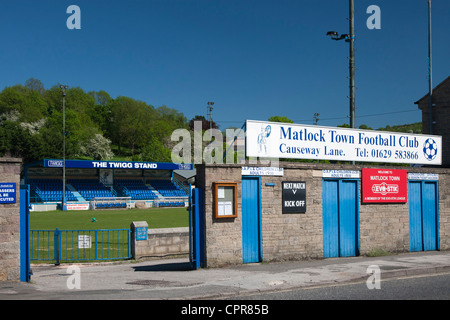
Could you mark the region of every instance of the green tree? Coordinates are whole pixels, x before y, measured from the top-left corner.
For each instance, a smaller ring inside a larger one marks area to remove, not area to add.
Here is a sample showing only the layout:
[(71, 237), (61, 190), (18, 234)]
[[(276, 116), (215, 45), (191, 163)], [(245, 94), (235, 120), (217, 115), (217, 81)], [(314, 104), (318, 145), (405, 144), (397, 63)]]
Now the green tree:
[(153, 137), (149, 141), (148, 140), (146, 145), (142, 148), (142, 151), (141, 156), (143, 161), (171, 162), (171, 151), (162, 144), (157, 138)]
[(19, 120), (29, 122), (38, 120), (45, 117), (47, 107), (46, 103), (38, 91), (33, 91), (22, 85), (18, 85), (5, 88), (0, 94), (0, 115), (16, 109), (20, 113)]
[(111, 121), (108, 133), (113, 143), (117, 144), (120, 152), (122, 147), (126, 147), (130, 149), (131, 156), (133, 155), (136, 149), (144, 145), (147, 137), (147, 133), (152, 124), (155, 114), (154, 108), (141, 101), (135, 100), (131, 98), (120, 96), (111, 103)]
[(94, 107), (88, 109), (87, 113), (95, 124), (98, 126), (101, 131), (105, 133), (108, 131), (108, 127), (111, 121), (111, 104), (113, 100), (110, 96), (106, 91), (101, 90), (97, 92), (93, 91), (89, 92), (89, 95), (95, 99), (95, 103)]
[(268, 121), (275, 122), (289, 123), (293, 123), (295, 122), (290, 119), (284, 116), (271, 116), (268, 120)]
[(95, 160), (106, 160), (111, 159), (114, 155), (111, 149), (111, 141), (103, 136), (102, 134), (96, 132), (92, 138), (88, 140), (81, 144), (80, 150), (82, 155), (86, 156)]
[(194, 118), (189, 121), (189, 126), (190, 130), (194, 131), (194, 123), (197, 121), (201, 121), (202, 125), (202, 131), (206, 131), (206, 130), (210, 129), (212, 123), (212, 128), (214, 129), (218, 129), (219, 127), (213, 120), (211, 124), (210, 125), (210, 121), (206, 119), (205, 118), (205, 117), (200, 115), (196, 115)]
[(42, 96), (44, 95), (45, 91), (44, 85), (43, 84), (39, 79), (31, 78), (25, 82), (25, 87), (26, 87), (32, 91), (36, 91), (37, 92)]

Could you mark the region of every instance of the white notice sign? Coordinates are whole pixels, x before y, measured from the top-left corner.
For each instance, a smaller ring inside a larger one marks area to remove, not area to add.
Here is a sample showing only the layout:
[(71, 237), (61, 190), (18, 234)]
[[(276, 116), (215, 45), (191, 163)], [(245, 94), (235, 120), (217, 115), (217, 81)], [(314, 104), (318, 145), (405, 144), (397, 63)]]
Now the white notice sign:
[(233, 215), (233, 210), (232, 201), (223, 201), (218, 203), (218, 215), (221, 216), (226, 216)]
[(87, 235), (78, 235), (78, 248), (82, 249), (89, 248), (87, 249), (91, 248), (91, 236)]
[(345, 170), (323, 170), (322, 173), (322, 177), (327, 178), (360, 178), (360, 173), (359, 171)]
[(241, 175), (245, 175), (264, 176), (283, 176), (284, 170), (283, 172), (283, 168), (273, 167), (242, 167), (241, 170)]
[(439, 174), (427, 173), (408, 173), (407, 177), (408, 177), (409, 180), (439, 180)]

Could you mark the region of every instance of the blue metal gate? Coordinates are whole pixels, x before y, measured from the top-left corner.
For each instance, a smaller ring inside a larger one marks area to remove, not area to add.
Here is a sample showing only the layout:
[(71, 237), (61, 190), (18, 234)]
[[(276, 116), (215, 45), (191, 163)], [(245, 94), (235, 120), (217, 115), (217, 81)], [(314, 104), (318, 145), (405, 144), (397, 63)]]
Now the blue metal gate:
[(438, 181), (417, 181), (411, 180), (409, 183), (409, 223), (410, 245), (410, 251), (428, 251), (439, 250), (438, 213)]
[(93, 230), (57, 230), (31, 230), (30, 235), (31, 256), (30, 260), (43, 261), (54, 261), (58, 264), (62, 261), (106, 260), (110, 260), (127, 259), (131, 258), (130, 237), (131, 233), (131, 229), (115, 229)]
[(243, 258), (243, 263), (254, 263), (262, 261), (262, 235), (261, 210), (260, 177), (253, 177), (242, 177), (242, 228)]
[(325, 258), (336, 257), (342, 257), (355, 256), (359, 255), (359, 228), (358, 181), (350, 179), (337, 179), (335, 180), (323, 180), (323, 249)]
[(30, 275), (32, 274), (30, 266), (30, 252), (29, 229), (29, 205), (30, 189), (29, 185), (21, 185), (20, 188), (20, 280), (27, 283), (30, 279)]
[(203, 219), (203, 204), (202, 189), (198, 188), (193, 188), (190, 197), (190, 207), (189, 205), (190, 213), (189, 225), (190, 227), (190, 261), (192, 269), (197, 269), (204, 266), (204, 234), (203, 230), (204, 226)]

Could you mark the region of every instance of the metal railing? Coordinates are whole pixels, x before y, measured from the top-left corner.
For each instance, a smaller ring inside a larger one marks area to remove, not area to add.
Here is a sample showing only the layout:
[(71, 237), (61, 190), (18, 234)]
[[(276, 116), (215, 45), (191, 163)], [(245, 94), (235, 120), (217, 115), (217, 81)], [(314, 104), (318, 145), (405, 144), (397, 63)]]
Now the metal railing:
[(30, 261), (54, 261), (57, 265), (62, 261), (83, 261), (88, 260), (93, 261), (127, 259), (131, 258), (130, 237), (131, 233), (130, 229), (113, 229), (91, 230), (57, 230), (30, 230)]

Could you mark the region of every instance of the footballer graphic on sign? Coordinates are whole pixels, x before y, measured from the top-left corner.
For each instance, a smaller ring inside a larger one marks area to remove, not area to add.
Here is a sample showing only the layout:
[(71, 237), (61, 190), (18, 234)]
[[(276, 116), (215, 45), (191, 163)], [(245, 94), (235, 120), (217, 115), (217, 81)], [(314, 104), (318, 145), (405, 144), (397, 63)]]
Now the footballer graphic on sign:
[(267, 154), (267, 139), (270, 135), (271, 131), (271, 126), (269, 125), (266, 126), (262, 125), (261, 128), (261, 132), (258, 136), (257, 141), (259, 147), (259, 151), (260, 153), (262, 152), (265, 154)]
[(426, 159), (430, 161), (435, 159), (436, 156), (438, 151), (437, 145), (435, 141), (431, 138), (428, 138), (424, 143), (423, 151)]

